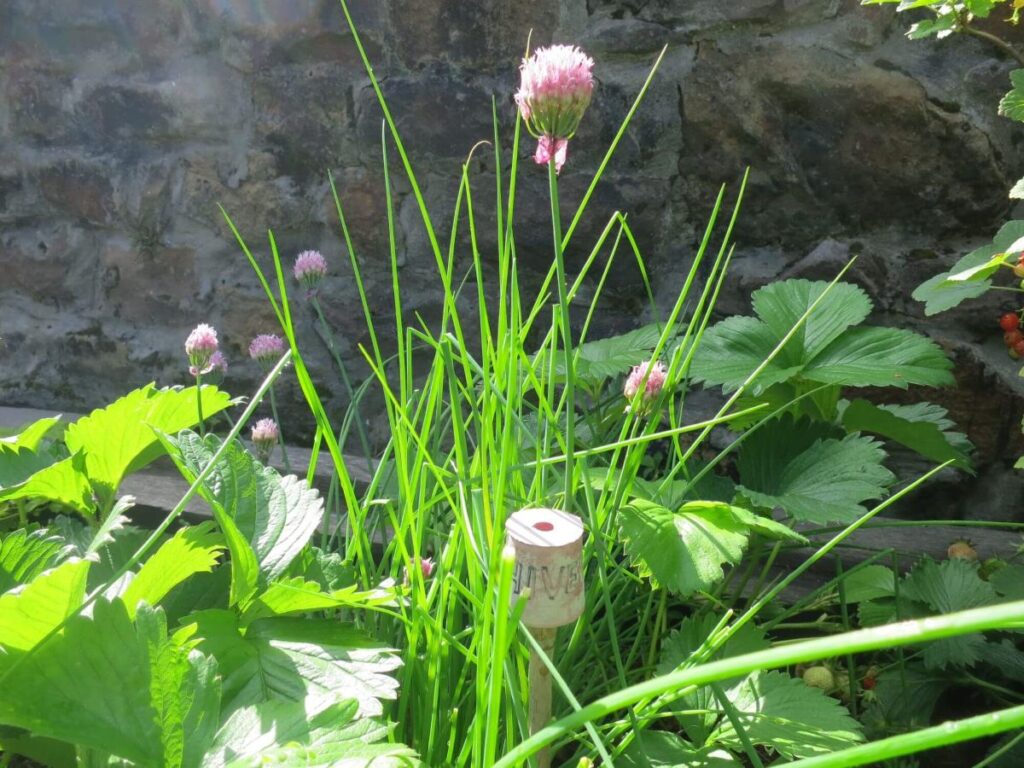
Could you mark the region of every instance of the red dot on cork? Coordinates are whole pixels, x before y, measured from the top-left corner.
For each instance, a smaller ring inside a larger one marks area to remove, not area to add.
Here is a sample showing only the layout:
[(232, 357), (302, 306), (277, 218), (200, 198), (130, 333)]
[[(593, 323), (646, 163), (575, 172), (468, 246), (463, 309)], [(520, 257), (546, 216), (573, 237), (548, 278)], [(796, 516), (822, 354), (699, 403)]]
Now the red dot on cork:
[(546, 521), (540, 521), (533, 524), (533, 527), (538, 530), (544, 532), (549, 532), (553, 530), (555, 526), (551, 523)]

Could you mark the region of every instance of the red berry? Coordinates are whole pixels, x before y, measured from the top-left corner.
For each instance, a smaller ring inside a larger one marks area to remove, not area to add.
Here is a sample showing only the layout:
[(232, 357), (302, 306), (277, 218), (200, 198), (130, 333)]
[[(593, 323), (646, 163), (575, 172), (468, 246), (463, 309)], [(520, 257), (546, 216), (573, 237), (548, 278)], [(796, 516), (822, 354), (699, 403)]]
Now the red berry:
[(876, 687), (877, 681), (876, 677), (867, 676), (862, 679), (862, 686), (864, 690), (872, 690)]
[(1005, 345), (1008, 347), (1012, 347), (1021, 340), (1024, 340), (1024, 333), (1017, 329), (1005, 332), (1003, 337)]
[(999, 326), (1006, 332), (1018, 329), (1020, 322), (1019, 316), (1014, 312), (1008, 312), (1001, 316), (999, 320)]
[(1018, 355), (1024, 357), (1024, 339), (1015, 343), (1012, 348)]

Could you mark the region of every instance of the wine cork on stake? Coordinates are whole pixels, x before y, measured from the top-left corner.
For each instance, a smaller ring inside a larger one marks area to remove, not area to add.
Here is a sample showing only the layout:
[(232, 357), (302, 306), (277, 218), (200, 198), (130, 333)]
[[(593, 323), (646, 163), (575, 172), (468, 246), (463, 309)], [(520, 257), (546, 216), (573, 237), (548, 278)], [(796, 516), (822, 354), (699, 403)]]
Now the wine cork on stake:
[[(522, 620), (547, 657), (553, 657), (557, 628), (575, 621), (583, 613), (585, 600), (582, 567), (582, 546), (584, 529), (580, 518), (563, 511), (545, 508), (523, 509), (511, 515), (506, 524), (507, 537), (516, 554), (511, 597), (512, 605), (516, 604), (525, 591), (529, 590)], [(539, 655), (531, 650), (529, 666), (529, 729), (535, 734), (551, 720), (551, 686), (550, 671)], [(537, 768), (549, 768), (551, 761), (550, 748), (544, 748), (536, 756)]]
[(582, 614), (585, 601), (582, 572), (582, 546), (584, 529), (580, 518), (560, 510), (541, 508), (521, 510), (512, 514), (506, 524), (507, 536), (515, 551), (515, 566), (512, 588), (513, 606), (528, 587), (530, 592), (522, 618), (523, 623), (530, 628), (556, 628), (573, 622)]

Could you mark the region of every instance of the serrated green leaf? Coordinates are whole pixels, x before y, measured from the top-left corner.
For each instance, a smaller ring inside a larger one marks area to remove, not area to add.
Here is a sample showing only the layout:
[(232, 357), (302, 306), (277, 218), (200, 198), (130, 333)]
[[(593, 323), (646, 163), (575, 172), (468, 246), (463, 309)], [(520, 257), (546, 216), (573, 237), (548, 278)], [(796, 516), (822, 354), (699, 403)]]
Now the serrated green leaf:
[(901, 587), (901, 594), (912, 600), (920, 601), (938, 613), (942, 614), (986, 606), (996, 602), (997, 598), (994, 586), (980, 577), (977, 564), (960, 558), (954, 558), (938, 562), (926, 558), (908, 574)]
[[(838, 701), (799, 680), (777, 671), (753, 673), (725, 693), (735, 709), (739, 720), (752, 744), (768, 746), (788, 759), (816, 756), (839, 750), (864, 740), (861, 726)], [(718, 727), (709, 738), (709, 742), (724, 744), (735, 749), (743, 746), (731, 721), (723, 717)]]
[[(934, 386), (952, 384), (951, 363), (939, 347), (922, 335), (901, 329), (853, 327), (868, 315), (872, 304), (859, 287), (839, 282), (822, 299), (778, 354), (758, 377), (752, 391), (755, 395), (790, 379), (841, 386), (896, 386), (905, 389), (910, 383)], [(828, 287), (829, 283), (790, 280), (768, 285), (754, 293), (754, 307), (760, 318), (731, 318), (712, 327), (704, 335), (691, 370), (693, 377), (707, 385), (721, 385), (726, 392), (738, 388), (764, 361)]]
[[(707, 386), (721, 386), (724, 392), (730, 392), (740, 387), (771, 353), (781, 340), (768, 326), (758, 319), (749, 317), (731, 317), (706, 330), (692, 362), (690, 371), (693, 377)], [(755, 394), (798, 375), (801, 369), (798, 365), (787, 365), (779, 355), (760, 374), (750, 388)]]
[(722, 565), (737, 563), (749, 538), (749, 528), (738, 520), (729, 505), (718, 502), (688, 502), (678, 512), (644, 500), (634, 500), (619, 511), (619, 524), (627, 552), (643, 574), (650, 577), (663, 587), (683, 596), (708, 589), (723, 577)]
[(382, 702), (396, 698), (398, 683), (391, 674), (401, 666), (401, 660), (392, 650), (373, 640), (361, 631), (333, 620), (312, 620), (305, 618), (265, 618), (243, 629), (232, 611), (210, 610), (191, 615), (186, 621), (196, 625), (195, 633), (204, 652), (216, 657), (223, 680), (223, 698), (226, 712), (277, 698), (301, 702), (311, 709), (319, 709), (346, 699), (357, 700), (360, 716), (380, 715), (383, 711)]
[(948, 675), (927, 670), (919, 663), (910, 662), (899, 668), (895, 667), (883, 671), (878, 677), (872, 701), (866, 706), (862, 719), (871, 738), (887, 736), (894, 732), (903, 732), (919, 730), (931, 724), (935, 706), (943, 692), (949, 687), (950, 680)]
[(981, 281), (986, 280), (996, 273), (1000, 267), (1006, 263), (1006, 254), (1002, 252), (998, 252), (982, 263), (957, 271), (952, 272), (947, 278), (949, 281), (956, 282)]
[(231, 573), (230, 568), (221, 566), (208, 573), (196, 574), (170, 591), (161, 602), (160, 606), (167, 616), (169, 625), (178, 627), (187, 616), (200, 611), (221, 608), (230, 604)]
[(106, 518), (92, 536), (84, 553), (85, 556), (92, 555), (113, 542), (117, 533), (127, 529), (129, 520), (125, 513), (135, 505), (135, 497), (127, 495), (120, 498), (108, 514)]
[[(229, 446), (206, 479), (204, 497), (234, 523), (249, 543), (259, 564), (261, 583), (265, 584), (282, 575), (316, 530), (323, 518), (323, 502), (318, 492), (294, 476), (281, 477), (273, 468), (263, 466), (237, 442)], [(183, 431), (172, 443), (177, 446), (188, 480), (192, 481), (209, 462), (222, 443), (216, 435), (208, 435), (204, 440), (191, 431)]]
[(1024, 651), (1019, 650), (1008, 638), (998, 642), (988, 642), (982, 656), (982, 661), (996, 672), (1004, 677), (1019, 683), (1024, 683)]
[(998, 593), (1006, 600), (1024, 600), (1024, 565), (1007, 565), (997, 570), (989, 577), (989, 582)]
[(94, 529), (77, 516), (59, 515), (51, 521), (50, 529), (64, 540), (68, 547), (68, 553), (91, 560), (87, 589), (91, 590), (111, 582), (120, 569), (149, 537), (151, 532), (128, 524), (128, 518), (121, 514), (133, 505), (132, 496), (122, 497), (98, 529)]
[[(680, 624), (662, 643), (661, 658), (657, 670), (659, 674), (668, 674), (683, 665), (691, 666), (698, 662), (693, 656), (707, 640), (718, 624), (721, 617), (708, 612), (685, 618)], [(682, 700), (682, 710), (692, 710), (692, 714), (680, 715), (679, 720), (691, 742), (702, 745), (709, 743), (708, 738), (718, 719), (712, 687), (703, 686), (688, 694)], [(713, 661), (767, 649), (769, 645), (762, 629), (749, 622), (732, 636), (726, 643), (706, 660)], [(736, 677), (718, 683), (723, 686), (733, 685), (744, 678)]]
[(743, 764), (736, 760), (725, 750), (712, 747), (699, 749), (681, 739), (677, 734), (666, 731), (645, 730), (638, 733), (628, 748), (615, 761), (616, 765), (625, 768), (739, 768)]
[[(703, 645), (722, 618), (712, 613), (707, 612), (686, 618), (662, 641), (660, 662), (657, 669), (659, 676), (676, 670), (685, 662)], [(770, 645), (763, 630), (753, 623), (746, 623), (716, 652), (706, 660), (711, 661), (732, 657), (767, 649)]]
[[(780, 356), (782, 367), (801, 366), (827, 348), (829, 344), (842, 336), (847, 329), (864, 321), (870, 313), (872, 305), (865, 292), (853, 284), (839, 283), (834, 285), (790, 340)], [(794, 279), (769, 284), (752, 293), (753, 308), (759, 317), (771, 330), (777, 340), (781, 340), (797, 323), (801, 317), (829, 287), (828, 282)]]
[[(69, 426), (65, 434), (65, 441), (71, 453), (82, 452), (85, 456), (87, 474), (98, 495), (109, 504), (125, 475), (142, 468), (160, 455), (163, 450), (153, 429), (172, 434), (198, 423), (197, 392), (195, 387), (157, 389), (151, 384), (132, 392), (104, 408), (96, 410)], [(207, 418), (233, 405), (229, 396), (213, 387), (203, 386), (202, 391), (202, 409)]]
[(295, 700), (340, 701), (342, 697), (356, 699), (359, 705), (358, 714), (363, 717), (383, 714), (382, 702), (397, 698), (398, 681), (390, 675), (401, 666), (401, 659), (384, 645), (372, 640), (360, 630), (330, 621), (313, 621), (303, 618), (276, 617), (255, 622), (246, 630), (246, 637), (257, 649), (262, 676), (273, 686), (274, 695)]
[(973, 447), (962, 433), (948, 431), (953, 425), (944, 408), (928, 403), (920, 403), (909, 405), (877, 405), (862, 399), (857, 399), (847, 404), (842, 413), (842, 424), (848, 431), (871, 432), (899, 443), (927, 458), (940, 463), (952, 460), (960, 468), (971, 471), (970, 459), (967, 454)]
[(738, 462), (740, 481), (737, 489), (759, 507), (770, 509), (780, 507), (793, 518), (820, 524), (851, 521), (867, 512), (861, 502), (882, 497), (895, 478), (882, 464), (885, 455), (879, 444), (870, 438), (854, 434), (840, 439), (826, 438), (827, 426), (785, 418), (772, 421), (748, 437), (740, 451)]
[(26, 449), (32, 451), (37, 451), (43, 439), (57, 428), (61, 421), (61, 416), (42, 418), (27, 426), (19, 433), (0, 438), (0, 457), (5, 450)]
[(239, 710), (232, 714), (217, 733), (216, 742), (202, 764), (202, 768), (260, 768), (268, 764), (299, 768), (403, 768), (420, 765), (414, 752), (403, 745), (385, 742), (391, 728), (371, 718), (356, 719), (357, 707), (355, 702), (333, 705), (322, 711), (310, 710), (298, 702), (274, 700)]
[(37, 472), (55, 463), (54, 457), (48, 453), (38, 453), (28, 448), (6, 448), (0, 454), (0, 492), (20, 485)]
[(921, 655), (924, 666), (928, 669), (946, 669), (951, 666), (960, 668), (973, 667), (977, 662), (986, 658), (991, 644), (980, 634), (968, 634), (931, 642), (925, 646)]
[[(1008, 251), (1014, 242), (1024, 237), (1024, 220), (1011, 220), (1003, 225), (999, 230), (993, 239), (993, 246), (1002, 251)], [(1017, 70), (1021, 73), (1021, 77), (1024, 78), (1024, 70)]]
[(800, 543), (808, 543), (807, 538), (782, 523), (764, 515), (758, 514), (738, 506), (731, 506), (730, 508), (734, 516), (750, 530), (772, 540), (786, 541)]
[(925, 315), (931, 316), (952, 308), (967, 300), (983, 295), (991, 286), (991, 281), (969, 282), (953, 282), (948, 279), (950, 275), (986, 262), (995, 255), (1004, 251), (996, 245), (986, 245), (971, 252), (963, 257), (948, 271), (934, 276), (920, 285), (913, 291), (912, 296), (915, 300), (925, 303)]
[(215, 664), (202, 654), (182, 648), (167, 637), (162, 614), (147, 607), (140, 608), (138, 621), (132, 624), (122, 602), (99, 599), (92, 605), (92, 616), (78, 615), (70, 619), (60, 635), (21, 659), (22, 663), (8, 671), (4, 696), (0, 697), (0, 723), (30, 729), (33, 733), (99, 750), (142, 765), (193, 768), (212, 738), (220, 708)]
[(225, 546), (221, 535), (215, 531), (213, 522), (205, 522), (198, 525), (180, 529), (147, 560), (120, 596), (129, 611), (129, 618), (133, 618), (136, 607), (140, 600), (150, 605), (157, 605), (176, 586), (196, 573), (211, 572)]
[[(909, 573), (901, 584), (900, 597), (923, 604), (936, 613), (942, 614), (990, 605), (997, 601), (995, 587), (979, 576), (978, 565), (959, 558), (954, 558), (938, 563), (930, 559), (925, 559)], [(969, 667), (984, 657), (988, 644), (983, 635), (976, 633), (936, 641), (928, 644), (921, 655), (928, 669), (942, 669), (948, 666)]]
[(318, 547), (312, 546), (305, 549), (291, 564), (286, 575), (288, 578), (300, 577), (306, 582), (311, 581), (316, 582), (324, 592), (329, 592), (342, 589), (356, 584), (357, 580), (355, 567), (344, 562), (339, 554), (335, 552), (325, 552)]
[(899, 5), (896, 11), (901, 12), (917, 8), (936, 5), (948, 1), (946, 0), (899, 0)]
[(846, 574), (843, 579), (844, 598), (847, 603), (852, 604), (873, 600), (892, 597), (895, 592), (895, 578), (892, 568), (880, 565), (868, 565)]
[(804, 368), (802, 376), (812, 381), (845, 386), (889, 386), (905, 389), (911, 384), (936, 387), (953, 385), (952, 362), (937, 344), (921, 335), (904, 329), (863, 327), (852, 329), (828, 347)]
[(956, 24), (956, 14), (942, 14), (933, 19), (926, 19), (912, 24), (907, 33), (908, 39), (922, 39), (933, 36), (941, 37), (953, 30)]
[(243, 625), (260, 618), (319, 610), (328, 610), (342, 608), (363, 608), (393, 604), (396, 597), (391, 589), (383, 587), (367, 591), (359, 591), (357, 586), (353, 585), (329, 592), (322, 591), (318, 583), (305, 580), (301, 577), (278, 580), (268, 586), (264, 592), (254, 598), (243, 614)]
[(20, 529), (5, 535), (0, 541), (0, 594), (4, 593), (16, 586), (29, 583), (44, 571), (56, 565), (63, 556), (66, 548), (62, 540), (46, 529), (31, 531)]
[(984, 18), (988, 16), (995, 7), (998, 2), (1003, 2), (1003, 0), (964, 0), (964, 4), (970, 13), (979, 18)]
[[(199, 486), (198, 493), (210, 506), (214, 517), (224, 536), (230, 556), (231, 579), (228, 605), (245, 607), (259, 587), (260, 571), (256, 554), (248, 539), (239, 529), (232, 516), (216, 497), (210, 486), (213, 479), (211, 472), (206, 483)], [(193, 469), (182, 452), (182, 446), (178, 440), (158, 432), (158, 437), (178, 469), (189, 483), (193, 483), (198, 474), (212, 460), (212, 452), (206, 457), (197, 469)], [(192, 456), (192, 461), (197, 462), (203, 457), (198, 454)], [(187, 433), (187, 444), (192, 445), (191, 433)], [(206, 448), (200, 444), (199, 448), (206, 454)], [(230, 465), (224, 471), (230, 475)]]
[(1000, 115), (1019, 121), (1024, 121), (1024, 69), (1016, 69), (1009, 74), (1013, 88), (1001, 98), (998, 111)]
[(21, 482), (0, 491), (0, 501), (13, 501), (19, 499), (42, 499), (68, 507), (87, 515), (94, 512), (96, 504), (92, 488), (87, 475), (84, 455), (79, 452), (67, 458), (44, 466)]
[[(656, 346), (662, 332), (662, 327), (658, 324), (649, 324), (625, 333), (585, 343), (579, 346), (576, 351), (577, 356), (575, 370), (577, 377), (590, 380), (598, 380), (621, 376), (632, 367), (649, 358)], [(561, 376), (565, 376), (563, 356), (560, 352), (555, 354), (555, 374)], [(673, 338), (671, 334), (664, 348), (666, 349)]]
[(67, 561), (57, 567), (38, 576), (30, 583), (19, 589), (0, 594), (0, 672), (16, 652), (23, 652), (32, 648), (80, 606), (84, 598), (89, 562), (75, 558)]

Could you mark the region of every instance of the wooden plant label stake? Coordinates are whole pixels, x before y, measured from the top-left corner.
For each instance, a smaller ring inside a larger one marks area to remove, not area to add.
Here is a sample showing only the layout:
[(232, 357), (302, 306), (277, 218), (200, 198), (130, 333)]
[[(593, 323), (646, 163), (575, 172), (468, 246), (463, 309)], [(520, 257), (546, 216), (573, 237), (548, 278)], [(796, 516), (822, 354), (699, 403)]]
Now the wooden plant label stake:
[[(512, 589), (512, 604), (516, 603), (525, 590), (530, 590), (521, 619), (548, 657), (553, 654), (557, 628), (575, 621), (583, 612), (585, 601), (582, 567), (582, 546), (584, 529), (580, 518), (560, 510), (539, 508), (521, 510), (512, 514), (506, 524), (507, 539), (516, 552)], [(538, 654), (531, 651), (529, 667), (529, 721), (531, 734), (543, 728), (551, 718), (551, 684), (550, 673)], [(548, 768), (550, 761), (549, 749), (544, 749), (537, 757), (539, 768)]]

